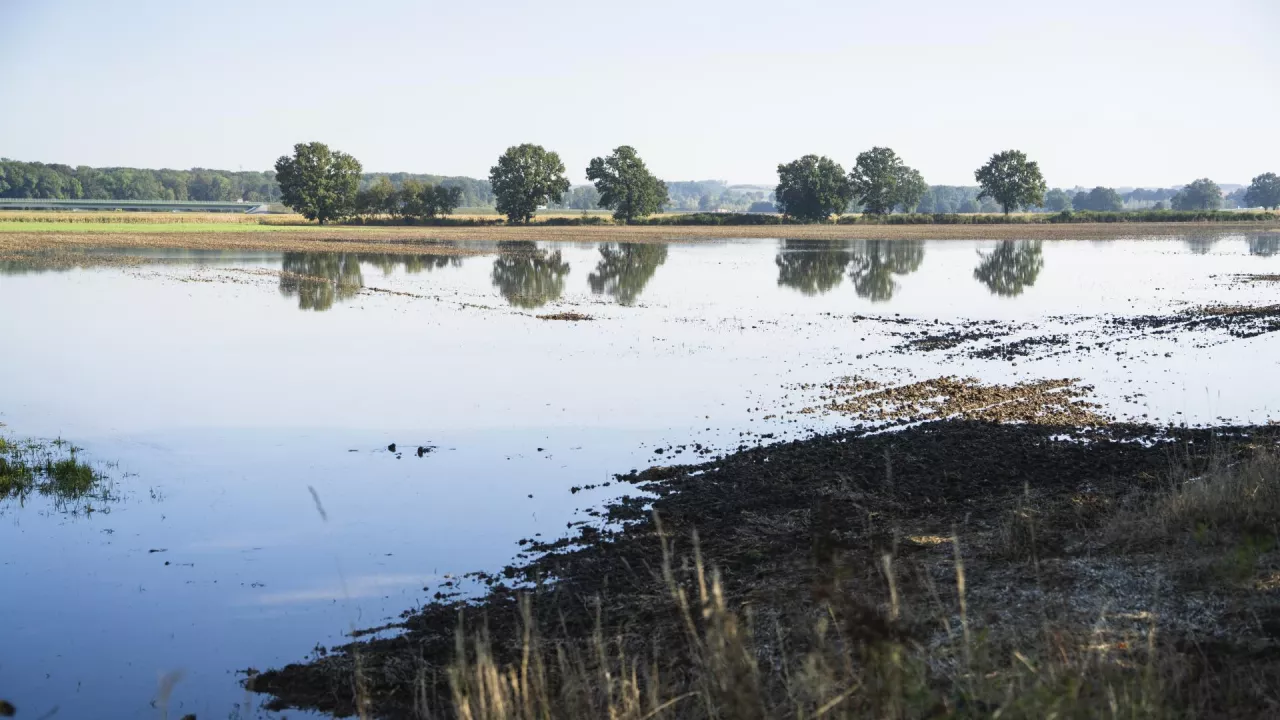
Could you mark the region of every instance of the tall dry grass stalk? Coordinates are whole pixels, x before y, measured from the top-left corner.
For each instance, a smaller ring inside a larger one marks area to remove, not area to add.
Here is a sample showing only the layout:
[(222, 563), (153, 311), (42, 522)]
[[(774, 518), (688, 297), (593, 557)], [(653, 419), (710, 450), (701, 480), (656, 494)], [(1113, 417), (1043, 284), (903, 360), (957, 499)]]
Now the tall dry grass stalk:
[[(739, 720), (839, 718), (1165, 718), (1164, 681), (1170, 672), (1156, 652), (1155, 627), (1123, 654), (1098, 650), (1098, 627), (1047, 630), (1042, 643), (1032, 638), (1003, 658), (969, 627), (964, 560), (955, 542), (954, 579), (958, 595), (933, 623), (961, 626), (928, 646), (894, 634), (892, 629), (924, 618), (906, 618), (892, 556), (882, 556), (883, 614), (876, 619), (865, 615), (865, 598), (852, 598), (846, 608), (839, 597), (816, 614), (804, 647), (788, 648), (782, 638), (756, 638), (749, 615), (729, 606), (718, 571), (705, 567), (694, 537), (690, 579), (682, 582), (670, 541), (664, 534), (661, 574), (682, 630), (682, 647), (665, 649), (649, 646), (650, 660), (638, 656), (634, 639), (605, 638), (598, 628), (587, 643), (547, 639), (535, 625), (528, 600), (522, 601), (523, 635), (519, 662), (504, 664), (496, 658), (487, 630), (470, 636), (458, 629), (455, 664), (449, 669), (450, 708), (440, 715), (473, 720), (647, 720), (651, 718)], [(659, 669), (675, 653), (688, 659), (683, 672)], [(437, 717), (424, 707), (420, 717)]]
[(1280, 456), (1272, 451), (1263, 451), (1230, 467), (1220, 458), (1207, 472), (1178, 482), (1168, 495), (1158, 499), (1154, 506), (1155, 516), (1167, 526), (1177, 528), (1225, 528), (1238, 530), (1273, 529), (1280, 520)]

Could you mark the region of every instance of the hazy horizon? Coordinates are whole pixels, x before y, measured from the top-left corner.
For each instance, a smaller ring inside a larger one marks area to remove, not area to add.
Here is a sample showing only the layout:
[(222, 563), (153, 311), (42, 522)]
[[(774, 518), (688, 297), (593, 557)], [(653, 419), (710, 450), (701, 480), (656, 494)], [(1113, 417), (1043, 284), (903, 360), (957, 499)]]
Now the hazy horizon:
[(587, 160), (622, 144), (635, 145), (656, 175), (669, 180), (721, 179), (731, 184), (772, 185), (776, 165), (808, 153), (826, 154), (850, 168), (858, 153), (875, 145), (892, 147), (934, 185), (974, 185), (973, 171), (994, 152), (1017, 147), (1040, 163), (1050, 187), (1174, 187), (1204, 176), (1223, 184), (1244, 184), (1262, 172), (1279, 171), (1280, 51), (1269, 37), (1280, 27), (1280, 5), (1269, 0), (1231, 0), (1215, 5), (1139, 0), (1121, 8), (1095, 0), (1064, 7), (1031, 7), (1009, 0), (980, 0), (966, 5), (924, 0), (905, 9), (866, 2), (797, 2), (782, 13), (762, 2), (651, 3), (639, 15), (629, 9), (575, 2), (548, 9), (502, 0), (480, 8), (393, 0), (349, 4), (224, 2), (215, 10), (149, 1), (98, 5), (80, 0), (55, 4), (10, 0), (0, 5), (0, 58), (10, 70), (0, 76), (0, 157), (71, 165), (266, 170), (296, 142), (318, 140), (356, 156), (368, 172), (408, 172), (484, 178), (502, 149), (523, 142), (536, 142), (560, 153), (573, 184), (583, 184)]

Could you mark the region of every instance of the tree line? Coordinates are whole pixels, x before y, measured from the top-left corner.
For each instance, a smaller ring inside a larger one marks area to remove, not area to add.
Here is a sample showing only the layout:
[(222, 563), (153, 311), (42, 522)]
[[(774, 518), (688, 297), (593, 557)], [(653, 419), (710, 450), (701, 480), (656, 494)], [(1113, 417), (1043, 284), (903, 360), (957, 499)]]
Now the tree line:
[(271, 202), (279, 200), (281, 193), (273, 172), (237, 172), (201, 169), (181, 170), (156, 170), (129, 168), (97, 168), (0, 159), (0, 198), (35, 199), (77, 199), (149, 201), (196, 201), (229, 202), (241, 200), (253, 202)]
[(76, 167), (0, 159), (0, 198), (283, 202), (307, 217), (325, 222), (354, 216), (366, 221), (379, 217), (422, 220), (443, 217), (459, 207), (494, 207), (512, 222), (527, 222), (541, 209), (610, 209), (618, 221), (631, 222), (663, 210), (782, 214), (794, 220), (817, 221), (848, 212), (875, 216), (899, 213), (942, 214), (1012, 212), (1117, 212), (1130, 209), (1211, 211), (1226, 207), (1280, 207), (1280, 180), (1274, 172), (1258, 175), (1248, 186), (1227, 194), (1210, 179), (1199, 179), (1179, 189), (1136, 189), (1123, 194), (1102, 186), (1087, 190), (1048, 189), (1037, 164), (1015, 149), (997, 154), (974, 173), (979, 186), (930, 186), (890, 148), (875, 147), (858, 155), (849, 173), (827, 156), (809, 155), (778, 166), (779, 182), (772, 192), (758, 186), (731, 186), (719, 181), (663, 182), (650, 173), (634, 148), (621, 145), (608, 155), (593, 159), (586, 170), (591, 185), (572, 187), (558, 154), (534, 144), (515, 145), (502, 154), (487, 180), (408, 173), (365, 173), (357, 160), (320, 143), (303, 143), (277, 162), (275, 172), (246, 172)]
[[(865, 215), (884, 216), (896, 212), (917, 213), (928, 197), (936, 212), (938, 191), (929, 186), (919, 171), (907, 165), (891, 148), (874, 147), (859, 154), (849, 173), (832, 158), (811, 154), (777, 166), (778, 180), (772, 203), (785, 218), (803, 222), (825, 222), (856, 207)], [(374, 190), (357, 191), (360, 164), (344, 153), (331, 152), (321, 143), (296, 145), (294, 156), (282, 156), (275, 165), (286, 204), (308, 217), (323, 222), (357, 213)], [(1124, 199), (1112, 188), (1098, 187), (1069, 196), (1061, 189), (1049, 190), (1038, 164), (1016, 149), (997, 153), (974, 172), (978, 192), (965, 203), (993, 202), (1006, 216), (1017, 210), (1043, 208), (1058, 212), (1078, 210), (1112, 212), (1124, 209)], [(571, 191), (564, 164), (556, 152), (528, 143), (509, 147), (490, 170), (489, 179), (497, 211), (514, 223), (529, 223), (538, 210), (560, 204)], [(616, 221), (630, 223), (662, 211), (671, 201), (670, 186), (652, 174), (633, 147), (624, 145), (591, 160), (585, 172), (595, 191), (591, 196), (599, 207), (611, 210)], [(1224, 206), (1222, 189), (1209, 179), (1199, 179), (1182, 188), (1168, 200), (1176, 211), (1214, 211)], [(1273, 172), (1255, 177), (1243, 195), (1244, 201), (1271, 209), (1280, 206), (1280, 181)], [(438, 196), (438, 188), (428, 185), (413, 192), (424, 193), (422, 218), (448, 215), (456, 206), (456, 196)], [(402, 195), (387, 182), (380, 184), (383, 198), (392, 197), (390, 206), (375, 202), (372, 207), (392, 207), (388, 214), (404, 216)]]

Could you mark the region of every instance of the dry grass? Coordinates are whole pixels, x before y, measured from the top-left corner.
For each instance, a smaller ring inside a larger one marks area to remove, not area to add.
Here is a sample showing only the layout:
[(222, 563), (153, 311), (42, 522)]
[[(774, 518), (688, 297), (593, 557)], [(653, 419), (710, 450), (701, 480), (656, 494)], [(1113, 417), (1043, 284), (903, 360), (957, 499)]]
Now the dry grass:
[[(605, 638), (599, 630), (585, 643), (546, 639), (535, 625), (527, 603), (522, 604), (523, 628), (522, 652), (518, 663), (505, 664), (496, 658), (487, 634), (457, 637), (456, 663), (447, 671), (451, 693), (447, 715), (468, 720), (648, 720), (652, 718), (762, 720), (766, 718), (1174, 718), (1166, 688), (1182, 671), (1175, 660), (1158, 653), (1155, 625), (1126, 641), (1103, 641), (1098, 627), (1047, 628), (1041, 637), (1024, 637), (1018, 648), (1005, 655), (970, 627), (966, 597), (966, 572), (957, 538), (948, 538), (952, 569), (949, 608), (938, 592), (929, 618), (908, 617), (912, 606), (900, 597), (898, 569), (888, 554), (883, 556), (877, 585), (834, 599), (814, 618), (807, 634), (798, 638), (770, 628), (747, 609), (730, 608), (718, 572), (705, 568), (695, 546), (688, 583), (675, 568), (670, 543), (664, 541), (663, 578), (683, 630), (683, 646), (636, 652), (626, 637)], [(939, 641), (925, 645), (911, 639), (907, 629), (924, 621), (940, 626)], [(660, 657), (673, 654), (688, 657), (688, 671), (662, 673)], [(423, 718), (435, 716), (424, 697), (415, 714)]]
[(1236, 540), (1249, 534), (1280, 535), (1280, 457), (1274, 451), (1264, 451), (1230, 466), (1225, 458), (1216, 458), (1210, 470), (1192, 476), (1175, 477), (1171, 489), (1166, 493), (1153, 496), (1143, 512), (1147, 532), (1157, 537), (1174, 538), (1189, 533), (1202, 542), (1210, 540)]

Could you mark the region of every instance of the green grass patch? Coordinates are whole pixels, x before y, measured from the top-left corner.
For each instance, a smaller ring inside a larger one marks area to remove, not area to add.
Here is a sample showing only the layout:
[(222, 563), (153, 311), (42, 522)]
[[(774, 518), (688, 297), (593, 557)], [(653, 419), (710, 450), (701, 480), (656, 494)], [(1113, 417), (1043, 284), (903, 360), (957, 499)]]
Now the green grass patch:
[(93, 511), (92, 501), (106, 503), (116, 499), (112, 481), (108, 475), (78, 457), (80, 449), (61, 439), (45, 442), (30, 440), (16, 441), (0, 437), (0, 507), (7, 501), (16, 501), (23, 504), (34, 495), (51, 499), (57, 509), (75, 512), (80, 510)]

